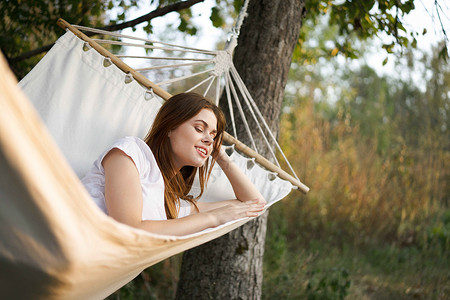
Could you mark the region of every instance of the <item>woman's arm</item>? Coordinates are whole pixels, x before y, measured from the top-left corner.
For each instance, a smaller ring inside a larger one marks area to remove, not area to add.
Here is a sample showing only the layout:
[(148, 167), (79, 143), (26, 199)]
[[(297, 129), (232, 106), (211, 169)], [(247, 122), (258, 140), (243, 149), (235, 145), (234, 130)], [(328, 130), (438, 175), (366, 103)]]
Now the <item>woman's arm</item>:
[(252, 217), (256, 216), (263, 210), (263, 206), (256, 201), (251, 201), (246, 203), (230, 202), (220, 207), (215, 208), (202, 212), (177, 219), (164, 220), (158, 221), (146, 220), (142, 220), (143, 199), (138, 171), (132, 159), (119, 149), (113, 148), (105, 157), (102, 162), (105, 172), (105, 198), (108, 214), (116, 220), (122, 223), (154, 233), (172, 235), (184, 235), (200, 231), (204, 229), (217, 226), (232, 220), (248, 217)]
[(190, 215), (185, 217), (174, 219), (156, 221), (150, 220), (141, 221), (136, 227), (152, 232), (160, 234), (175, 235), (185, 235), (201, 231), (205, 229), (219, 226), (230, 221), (248, 217), (256, 217), (264, 210), (264, 205), (259, 203), (256, 201), (249, 201), (244, 203), (239, 201), (239, 203), (233, 203), (214, 209)]
[(262, 204), (266, 204), (266, 201), (250, 180), (240, 169), (229, 157), (226, 153), (222, 146), (220, 152), (217, 158), (217, 162), (220, 166), (226, 175), (232, 186), (237, 199), (244, 202), (251, 200), (256, 200)]
[[(241, 203), (242, 201), (235, 199), (231, 200), (227, 200), (208, 202), (203, 202), (201, 201), (196, 203), (198, 209), (200, 213), (205, 212), (223, 207), (227, 205), (236, 205)], [(191, 204), (191, 215), (194, 214), (198, 213), (193, 204)]]

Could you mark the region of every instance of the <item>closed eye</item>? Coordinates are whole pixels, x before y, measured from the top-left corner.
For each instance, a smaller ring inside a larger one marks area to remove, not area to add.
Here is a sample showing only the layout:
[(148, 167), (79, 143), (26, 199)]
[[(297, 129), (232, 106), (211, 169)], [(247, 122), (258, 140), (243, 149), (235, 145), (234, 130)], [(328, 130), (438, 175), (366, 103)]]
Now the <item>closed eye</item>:
[[(194, 126), (195, 130), (199, 133), (202, 133), (209, 128), (207, 123), (205, 121), (201, 120), (196, 120)], [(216, 140), (215, 139), (217, 135), (217, 130), (213, 129), (215, 130), (210, 131), (209, 133), (212, 140)]]

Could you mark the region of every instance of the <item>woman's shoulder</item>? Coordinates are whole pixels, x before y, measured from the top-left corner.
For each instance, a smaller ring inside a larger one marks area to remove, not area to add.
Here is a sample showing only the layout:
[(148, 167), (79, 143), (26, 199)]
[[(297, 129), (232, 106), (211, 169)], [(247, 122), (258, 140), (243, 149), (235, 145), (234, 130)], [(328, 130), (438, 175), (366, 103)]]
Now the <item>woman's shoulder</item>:
[(113, 145), (136, 145), (140, 147), (147, 144), (140, 138), (135, 136), (125, 136), (121, 138), (120, 138), (115, 141), (114, 141)]
[(135, 145), (133, 144), (140, 146), (146, 145), (146, 144), (141, 138), (134, 136), (125, 136), (121, 138), (120, 138), (115, 141), (114, 141), (113, 145)]
[(159, 168), (155, 158), (150, 148), (141, 138), (134, 136), (126, 136), (117, 140), (112, 144), (107, 152), (111, 151), (112, 149), (116, 148), (120, 150), (126, 155), (130, 157), (138, 170), (141, 178), (151, 182), (158, 181), (162, 175)]
[(141, 159), (148, 160), (156, 163), (154, 156), (150, 148), (141, 138), (134, 136), (126, 136), (119, 139), (114, 142), (110, 149), (117, 148), (121, 150), (133, 158), (134, 157)]

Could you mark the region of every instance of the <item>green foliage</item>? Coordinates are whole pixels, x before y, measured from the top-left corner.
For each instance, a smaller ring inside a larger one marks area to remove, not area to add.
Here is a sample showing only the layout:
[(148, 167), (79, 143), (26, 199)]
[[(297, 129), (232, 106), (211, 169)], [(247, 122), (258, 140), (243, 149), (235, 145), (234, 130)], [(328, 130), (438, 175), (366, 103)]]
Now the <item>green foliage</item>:
[[(370, 241), (365, 246), (355, 245), (352, 239), (345, 236), (337, 236), (331, 231), (320, 234), (316, 232), (308, 239), (295, 239), (290, 234), (286, 240), (286, 246), (279, 257), (273, 250), (272, 236), (278, 236), (279, 232), (272, 229), (280, 223), (279, 218), (287, 219), (287, 209), (292, 209), (292, 205), (286, 208), (286, 200), (270, 209), (264, 264), (263, 299), (338, 299), (346, 294), (345, 299), (445, 299), (450, 291), (447, 284), (450, 273), (448, 268), (449, 260), (448, 252), (436, 251), (440, 248), (430, 244), (426, 249), (414, 246), (400, 246)], [(304, 222), (297, 222), (296, 228), (288, 227), (288, 232), (295, 230), (298, 235), (311, 228), (299, 225), (312, 221), (308, 219)], [(303, 207), (310, 210), (304, 213), (297, 211), (297, 218), (301, 218), (308, 213), (314, 213), (312, 207)], [(276, 256), (278, 264), (273, 264), (272, 254)]]
[(191, 35), (195, 35), (197, 31), (197, 28), (193, 26), (190, 20), (192, 16), (192, 14), (191, 10), (187, 9), (186, 9), (179, 12), (180, 19), (180, 23), (178, 27), (178, 30), (187, 34)]
[[(55, 22), (61, 17), (70, 23), (90, 27), (101, 27), (128, 21), (131, 8), (138, 8), (144, 1), (140, 0), (66, 0), (59, 1), (39, 0), (33, 1), (25, 0), (0, 1), (0, 14), (2, 19), (0, 23), (0, 48), (8, 60), (11, 68), (20, 80), (44, 55), (45, 51), (25, 58), (21, 55), (28, 56), (29, 52), (44, 46), (49, 46), (64, 32)], [(212, 8), (210, 19), (214, 26), (224, 28), (230, 25), (230, 18), (235, 19), (242, 5), (242, 1), (224, 0), (216, 0), (217, 6)], [(177, 11), (179, 17), (175, 24), (168, 24), (168, 27), (188, 35), (196, 35), (199, 27), (193, 23), (193, 17), (192, 8)], [(162, 7), (180, 2), (180, 0), (151, 0), (150, 4), (157, 7)], [(151, 35), (153, 28), (150, 21), (142, 28)]]
[[(340, 1), (320, 0), (306, 0), (306, 14), (300, 34), (298, 45), (294, 57), (298, 61), (315, 62), (320, 57), (332, 57), (339, 54), (349, 58), (357, 58), (362, 55), (358, 50), (359, 41), (364, 41), (375, 38), (383, 38), (383, 48), (387, 54), (402, 54), (405, 49), (416, 48), (417, 44), (416, 36), (420, 34), (426, 34), (426, 29), (421, 33), (408, 31), (404, 25), (404, 16), (410, 13), (415, 7), (413, 0), (400, 1), (394, 0), (374, 0), (360, 1), (344, 0)], [(324, 22), (328, 23), (326, 37), (317, 34), (316, 26)], [(448, 56), (447, 44), (441, 47), (440, 54), (441, 60), (446, 60)], [(388, 63), (386, 58), (383, 64)], [(439, 6), (439, 1), (434, 4)]]
[(425, 228), (422, 234), (422, 238), (418, 241), (420, 249), (429, 250), (435, 250), (438, 257), (444, 255), (449, 252), (450, 246), (450, 210), (448, 209), (443, 212), (441, 217), (437, 219), (435, 223), (430, 225)]
[[(437, 214), (441, 205), (447, 205), (450, 145), (448, 138), (450, 104), (448, 84), (450, 73), (448, 65), (438, 64), (436, 57), (423, 56), (425, 68), (422, 78), (429, 78), (424, 91), (418, 88), (406, 74), (416, 74), (402, 67), (403, 79), (378, 76), (373, 70), (366, 66), (356, 70), (336, 70), (333, 77), (322, 77), (319, 64), (313, 68), (303, 67), (294, 67), (291, 74), (302, 80), (289, 83), (288, 89), (293, 89), (295, 104), (287, 107), (291, 110), (282, 121), (284, 147), (288, 156), (298, 162), (299, 169), (308, 170), (307, 176), (311, 182), (313, 193), (309, 196), (304, 208), (292, 208), (287, 211), (302, 211), (310, 205), (317, 215), (309, 210), (304, 220), (312, 226), (301, 238), (309, 238), (308, 234), (331, 230), (337, 235), (352, 237), (359, 243), (363, 241), (359, 237), (364, 236), (401, 244), (417, 242), (424, 229), (420, 224), (427, 222)], [(329, 96), (335, 96), (335, 102), (330, 105)], [(329, 68), (330, 63), (323, 63), (324, 67)], [(413, 71), (415, 66), (411, 63), (410, 67)], [(346, 223), (347, 216), (352, 221)]]
[(321, 272), (320, 270), (317, 272), (311, 272), (306, 289), (307, 299), (310, 300), (333, 300), (337, 299), (342, 300), (346, 297), (351, 284), (351, 280), (349, 278), (349, 274), (346, 269), (338, 268), (334, 268)]
[(217, 7), (213, 7), (212, 10), (211, 14), (210, 19), (212, 22), (213, 26), (217, 27), (217, 28), (221, 27), (225, 24), (225, 20), (223, 18), (220, 13), (220, 9)]
[[(356, 58), (361, 55), (357, 47), (359, 41), (385, 35), (391, 38), (381, 46), (388, 53), (403, 52), (403, 48), (415, 48), (417, 43), (415, 37), (419, 33), (408, 33), (403, 24), (403, 16), (415, 8), (413, 0), (402, 1), (390, 0), (352, 1), (306, 0), (306, 14), (299, 37), (299, 43), (294, 55), (297, 60), (315, 63), (320, 57), (328, 57), (340, 54), (350, 58)], [(99, 27), (109, 24), (115, 24), (127, 20), (130, 8), (138, 7), (144, 1), (140, 0), (65, 0), (56, 2), (47, 0), (30, 1), (26, 0), (14, 0), (0, 2), (0, 13), (3, 19), (0, 23), (0, 47), (8, 59), (13, 70), (19, 78), (23, 76), (40, 60), (42, 53), (25, 61), (19, 56), (51, 43), (62, 34), (62, 30), (56, 25), (56, 20), (61, 17), (70, 23), (93, 27)], [(211, 9), (210, 20), (213, 26), (223, 28), (230, 26), (230, 20), (235, 20), (243, 4), (243, 0), (216, 0), (216, 5)], [(167, 24), (185, 34), (194, 35), (198, 32), (198, 25), (194, 24), (191, 8), (178, 11), (179, 18), (176, 24)], [(179, 2), (179, 0), (151, 0), (149, 4), (161, 7)], [(315, 27), (324, 20), (329, 23), (328, 32), (318, 32)], [(449, 57), (447, 45), (443, 44), (439, 52), (441, 60), (445, 60)], [(152, 33), (151, 21), (142, 27), (148, 34)], [(316, 36), (321, 36), (320, 44), (316, 46)], [(383, 63), (387, 63), (387, 57)]]
[(25, 61), (13, 59), (27, 52), (52, 43), (65, 32), (56, 24), (58, 18), (62, 18), (70, 23), (94, 27), (99, 26), (103, 26), (107, 20), (105, 11), (110, 7), (114, 7), (120, 12), (118, 18), (125, 18), (125, 11), (132, 6), (136, 5), (136, 0), (81, 0), (64, 0), (60, 1), (38, 0), (12, 0), (10, 1), (0, 1), (0, 15), (2, 19), (0, 22), (0, 48), (9, 61), (12, 68), (16, 75), (20, 78), (24, 76), (41, 58), (42, 54)]
[[(312, 188), (308, 195), (292, 194), (280, 204), (271, 208), (266, 248), (264, 298), (303, 299), (337, 299), (345, 296), (349, 299), (446, 299), (449, 292), (450, 214), (448, 205), (450, 166), (449, 115), (450, 111), (449, 86), (450, 70), (448, 65), (440, 63), (437, 50), (434, 55), (406, 56), (406, 64), (397, 66), (393, 76), (381, 76), (366, 65), (351, 68), (323, 59), (312, 65), (292, 65), (281, 126), (280, 142), (294, 169), (302, 171), (299, 175)], [(296, 265), (296, 270), (291, 270), (290, 265)]]

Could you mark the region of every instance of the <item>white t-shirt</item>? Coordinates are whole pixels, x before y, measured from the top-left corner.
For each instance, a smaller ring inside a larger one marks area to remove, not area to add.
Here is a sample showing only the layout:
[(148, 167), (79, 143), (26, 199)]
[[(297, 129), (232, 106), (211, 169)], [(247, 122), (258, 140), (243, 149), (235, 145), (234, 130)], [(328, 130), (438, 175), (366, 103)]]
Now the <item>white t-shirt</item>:
[[(167, 220), (164, 205), (164, 183), (163, 178), (154, 156), (147, 144), (142, 139), (135, 137), (129, 136), (118, 140), (105, 151), (99, 157), (94, 163), (90, 171), (83, 177), (82, 182), (97, 205), (107, 214), (105, 199), (105, 176), (104, 169), (101, 163), (103, 159), (110, 150), (117, 148), (121, 150), (132, 159), (137, 168), (139, 174), (143, 196), (143, 203), (142, 220)], [(189, 215), (190, 211), (190, 203), (184, 200), (180, 200), (180, 205), (178, 217), (179, 218)]]

